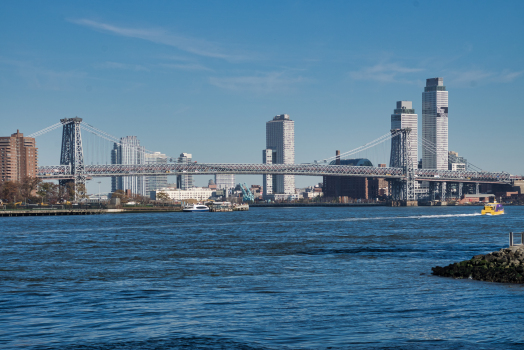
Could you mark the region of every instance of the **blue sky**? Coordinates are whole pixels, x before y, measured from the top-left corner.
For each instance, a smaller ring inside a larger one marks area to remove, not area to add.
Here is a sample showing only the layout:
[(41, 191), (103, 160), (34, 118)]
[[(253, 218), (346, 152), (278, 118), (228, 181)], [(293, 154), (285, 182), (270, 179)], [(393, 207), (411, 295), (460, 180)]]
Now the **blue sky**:
[[(115, 136), (137, 135), (147, 149), (173, 155), (188, 151), (198, 162), (225, 162), (246, 163), (261, 162), (261, 151), (265, 146), (265, 123), (277, 114), (288, 113), (295, 122), (296, 163), (331, 157), (336, 149), (351, 150), (388, 132), (391, 114), (397, 100), (411, 100), (421, 121), (421, 97), (426, 78), (441, 76), (449, 92), (449, 148), (483, 169), (524, 175), (522, 132), (524, 128), (522, 101), (524, 89), (524, 1), (419, 1), (220, 1), (177, 2), (97, 1), (0, 1), (0, 135), (7, 135), (19, 129), (26, 134), (40, 130), (64, 118), (78, 116), (90, 124)], [(60, 129), (37, 138), (41, 164), (57, 164), (59, 160)], [(297, 178), (297, 186), (318, 183), (319, 178)], [(250, 184), (261, 183), (261, 175), (239, 179)], [(209, 176), (196, 179), (199, 184), (207, 183)], [(110, 189), (105, 179), (102, 191)]]

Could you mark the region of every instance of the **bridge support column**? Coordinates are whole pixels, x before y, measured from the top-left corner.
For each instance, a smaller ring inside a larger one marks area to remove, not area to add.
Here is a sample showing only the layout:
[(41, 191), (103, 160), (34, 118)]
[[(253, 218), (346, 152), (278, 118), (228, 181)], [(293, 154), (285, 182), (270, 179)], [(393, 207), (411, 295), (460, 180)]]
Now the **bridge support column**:
[(429, 196), (431, 201), (434, 201), (435, 199), (435, 195), (437, 184), (434, 182), (429, 182)]
[(453, 189), (456, 189), (457, 185), (457, 183), (447, 183), (446, 188), (445, 186), (446, 194), (446, 198), (449, 199), (453, 198)]
[(82, 142), (80, 128), (80, 123), (82, 122), (82, 118), (67, 118), (60, 120), (63, 126), (61, 156), (60, 163), (62, 165), (69, 165), (70, 167), (71, 175), (75, 178), (72, 180), (60, 180), (59, 185), (66, 186), (72, 182), (74, 189), (74, 200), (79, 197), (83, 198), (86, 191), (86, 177), (84, 169), (84, 162)]
[(440, 182), (440, 186), (441, 198), (440, 197), (441, 202), (445, 202), (446, 200), (446, 182)]
[(478, 196), (479, 192), (479, 183), (476, 183), (475, 186), (475, 194), (477, 194)]
[(463, 185), (463, 183), (461, 182), (459, 183), (458, 184), (458, 195), (459, 199), (462, 199)]

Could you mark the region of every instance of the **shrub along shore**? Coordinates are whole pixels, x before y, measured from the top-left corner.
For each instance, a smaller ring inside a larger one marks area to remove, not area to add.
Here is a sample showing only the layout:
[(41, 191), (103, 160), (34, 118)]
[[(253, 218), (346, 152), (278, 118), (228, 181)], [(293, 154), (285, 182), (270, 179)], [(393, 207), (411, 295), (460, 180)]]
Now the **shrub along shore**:
[(524, 246), (514, 246), (509, 248), (504, 248), (488, 254), (482, 255), (475, 255), (472, 259), (449, 265), (445, 267), (435, 266), (432, 270), (433, 275), (457, 278), (455, 279), (468, 278), (483, 281), (506, 283), (524, 283)]

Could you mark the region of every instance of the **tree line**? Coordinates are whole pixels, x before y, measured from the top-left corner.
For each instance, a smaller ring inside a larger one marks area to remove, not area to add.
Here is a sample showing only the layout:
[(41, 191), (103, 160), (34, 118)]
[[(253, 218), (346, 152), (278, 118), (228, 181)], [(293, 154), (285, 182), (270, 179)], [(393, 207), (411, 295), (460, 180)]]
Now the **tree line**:
[(75, 191), (74, 182), (69, 182), (65, 185), (61, 185), (50, 182), (44, 182), (42, 179), (34, 177), (26, 177), (20, 181), (6, 181), (0, 182), (0, 200), (5, 203), (15, 203), (19, 202), (30, 203), (44, 203), (53, 204), (62, 203), (81, 198), (86, 198), (85, 192), (85, 188), (79, 188)]

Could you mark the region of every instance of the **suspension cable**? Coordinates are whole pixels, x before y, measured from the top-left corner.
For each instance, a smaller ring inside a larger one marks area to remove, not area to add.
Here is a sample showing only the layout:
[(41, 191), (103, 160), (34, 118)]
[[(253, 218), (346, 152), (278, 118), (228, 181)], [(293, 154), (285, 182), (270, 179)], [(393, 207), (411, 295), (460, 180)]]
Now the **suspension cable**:
[(45, 134), (62, 126), (63, 125), (61, 122), (52, 125), (41, 130), (28, 135), (26, 137), (36, 138), (37, 137)]

